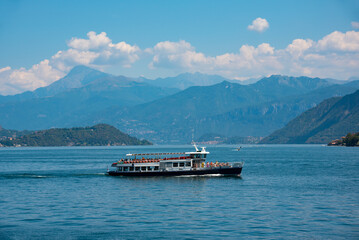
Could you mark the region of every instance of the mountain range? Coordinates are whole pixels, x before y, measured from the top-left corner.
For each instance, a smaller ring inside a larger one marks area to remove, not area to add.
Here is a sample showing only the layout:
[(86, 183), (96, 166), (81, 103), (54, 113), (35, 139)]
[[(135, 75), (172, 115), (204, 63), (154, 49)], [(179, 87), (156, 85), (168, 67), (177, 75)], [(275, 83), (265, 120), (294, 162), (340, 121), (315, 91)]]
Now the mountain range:
[(4, 96), (0, 97), (0, 113), (1, 125), (8, 129), (29, 129), (34, 130), (55, 127), (72, 127), (75, 122), (81, 122), (91, 114), (113, 106), (119, 107), (132, 106), (166, 96), (179, 91), (178, 89), (158, 87), (141, 82), (134, 81), (133, 79), (121, 76), (115, 76), (108, 74), (83, 66), (76, 67), (65, 77), (44, 88), (40, 88), (32, 92), (27, 92), (12, 96)]
[(213, 85), (219, 83), (223, 81), (231, 81), (240, 82), (236, 80), (230, 80), (221, 76), (217, 75), (212, 75), (202, 74), (197, 72), (197, 73), (190, 74), (192, 73), (184, 73), (174, 77), (160, 78), (154, 80), (144, 79), (146, 78), (139, 79), (136, 81), (140, 81), (156, 86), (161, 87), (174, 88), (182, 90), (192, 86), (208, 86)]
[(327, 98), (334, 96), (342, 96), (359, 88), (359, 81), (341, 85), (333, 85), (321, 79), (299, 78), (280, 76), (272, 76), (263, 79), (254, 84), (244, 86), (226, 81), (215, 85), (203, 87), (191, 87), (175, 94), (147, 103), (128, 108), (116, 108), (110, 109), (99, 116), (97, 122), (108, 122), (115, 125), (136, 136), (140, 136), (158, 143), (163, 142), (177, 143), (182, 141), (190, 142), (193, 137), (197, 138), (206, 133), (219, 133), (229, 137), (238, 136), (265, 136), (282, 127), (289, 121), (301, 113)]
[(276, 131), (261, 141), (261, 143), (277, 143), (286, 144), (295, 143), (299, 144), (306, 143), (328, 143), (334, 139), (339, 139), (351, 132), (359, 132), (359, 90), (354, 93), (346, 95), (342, 97), (335, 97), (325, 100), (315, 107), (308, 110), (289, 122), (284, 128)]
[(176, 77), (151, 80), (143, 78), (132, 78), (107, 74), (84, 66), (77, 66), (63, 78), (46, 87), (12, 96), (0, 96), (0, 123), (4, 128), (22, 130), (26, 129), (33, 130), (64, 127), (87, 126), (102, 123), (107, 123), (115, 126), (123, 131), (139, 138), (145, 138), (156, 143), (187, 143), (207, 133), (219, 134), (229, 137), (266, 136), (274, 131), (283, 127), (292, 119), (326, 99), (335, 96), (342, 96), (353, 92), (359, 88), (359, 81), (353, 81), (342, 84), (336, 84), (324, 79), (304, 77), (292, 77), (276, 75), (262, 79), (254, 83), (245, 85), (240, 84), (235, 80), (229, 80), (216, 75), (192, 74), (182, 74)]

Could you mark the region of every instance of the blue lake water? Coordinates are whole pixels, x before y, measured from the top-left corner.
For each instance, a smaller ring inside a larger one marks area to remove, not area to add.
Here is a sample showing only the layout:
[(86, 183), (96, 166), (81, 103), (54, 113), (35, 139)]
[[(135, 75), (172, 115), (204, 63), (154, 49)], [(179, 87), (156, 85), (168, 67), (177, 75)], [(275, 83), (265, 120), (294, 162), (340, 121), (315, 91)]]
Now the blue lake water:
[(207, 160), (224, 162), (245, 161), (242, 177), (111, 177), (104, 174), (110, 164), (130, 152), (146, 152), (187, 151), (192, 150), (192, 146), (107, 147), (18, 148), (0, 148), (0, 239), (204, 239), (239, 239), (244, 238), (269, 239), (359, 239), (359, 148), (331, 147), (316, 145), (247, 145), (240, 151), (234, 151), (234, 146), (214, 146), (206, 148), (211, 152)]

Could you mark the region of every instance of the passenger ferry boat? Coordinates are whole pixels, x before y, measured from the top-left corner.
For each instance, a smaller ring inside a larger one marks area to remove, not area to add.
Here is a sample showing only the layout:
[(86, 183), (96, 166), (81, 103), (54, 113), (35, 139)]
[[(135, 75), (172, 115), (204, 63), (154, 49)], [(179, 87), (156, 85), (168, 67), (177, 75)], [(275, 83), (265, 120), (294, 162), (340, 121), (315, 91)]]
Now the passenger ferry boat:
[(161, 153), (138, 153), (134, 154), (132, 153), (126, 154), (126, 158), (112, 164), (111, 166), (115, 170), (108, 170), (107, 174), (111, 176), (170, 176), (193, 175), (207, 175), (211, 174), (230, 175), (235, 175), (240, 176), (244, 162), (228, 163), (221, 163), (217, 162), (213, 163), (206, 162), (206, 158), (209, 153), (203, 146), (200, 151), (195, 144), (195, 151), (191, 152)]

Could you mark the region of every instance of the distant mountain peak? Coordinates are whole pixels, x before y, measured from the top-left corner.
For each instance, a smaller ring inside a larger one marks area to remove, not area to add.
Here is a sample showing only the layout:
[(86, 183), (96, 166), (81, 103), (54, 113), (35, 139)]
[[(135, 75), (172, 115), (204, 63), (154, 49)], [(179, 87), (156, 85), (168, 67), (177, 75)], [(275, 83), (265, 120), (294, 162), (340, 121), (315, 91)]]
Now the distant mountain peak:
[(324, 79), (316, 78), (312, 78), (303, 76), (299, 77), (295, 77), (282, 75), (271, 75), (270, 77), (266, 77), (255, 83), (253, 85), (258, 87), (263, 86), (268, 87), (268, 85), (272, 85), (283, 86), (293, 88), (299, 88), (305, 90), (313, 90), (318, 88), (328, 86), (333, 84)]
[(228, 86), (235, 84), (233, 83), (232, 83), (226, 80), (223, 80), (223, 81), (219, 83), (219, 85)]
[(95, 69), (88, 67), (84, 65), (78, 65), (74, 67), (73, 67), (67, 75), (68, 76), (80, 74), (84, 74), (84, 75), (92, 73), (98, 73), (110, 75), (110, 74), (105, 73)]
[(154, 80), (146, 80), (145, 78), (144, 82), (146, 82), (152, 85), (170, 88), (175, 88), (183, 90), (189, 87), (196, 86), (208, 86), (220, 83), (224, 80), (229, 80), (219, 75), (211, 75), (200, 73), (201, 72), (190, 73), (186, 72), (188, 73), (183, 73), (173, 77), (162, 78), (158, 78)]
[(33, 92), (34, 96), (40, 97), (44, 97), (53, 96), (56, 94), (66, 91), (70, 89), (82, 87), (87, 84), (96, 80), (97, 79), (107, 77), (112, 75), (99, 71), (83, 65), (78, 65), (73, 68), (66, 76), (54, 82), (48, 86), (37, 89)]
[(74, 67), (69, 71), (72, 72), (70, 71), (75, 71), (90, 70), (94, 70), (94, 69), (84, 65), (78, 65)]
[(58, 81), (58, 82), (62, 82), (67, 85), (71, 88), (74, 87), (79, 87), (87, 84), (96, 79), (97, 79), (101, 77), (105, 77), (112, 76), (111, 74), (108, 74), (89, 67), (82, 65), (78, 65), (73, 68), (63, 79)]

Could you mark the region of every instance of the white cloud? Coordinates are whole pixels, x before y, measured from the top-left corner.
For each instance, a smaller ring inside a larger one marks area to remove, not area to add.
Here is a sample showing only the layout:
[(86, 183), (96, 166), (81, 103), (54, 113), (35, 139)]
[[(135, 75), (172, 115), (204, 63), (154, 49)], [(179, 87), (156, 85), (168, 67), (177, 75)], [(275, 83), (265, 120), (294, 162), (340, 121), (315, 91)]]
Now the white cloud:
[(85, 39), (73, 38), (68, 42), (68, 46), (72, 48), (82, 50), (97, 49), (103, 47), (105, 47), (111, 44), (111, 40), (108, 38), (106, 33), (104, 32), (97, 34), (95, 32), (91, 31), (92, 32), (87, 33), (88, 39)]
[(231, 78), (255, 77), (259, 75), (266, 76), (273, 74), (281, 74), (298, 76), (303, 75), (314, 77), (345, 79), (355, 75), (359, 75), (359, 36), (359, 32), (352, 31), (344, 33), (336, 31), (324, 37), (317, 42), (310, 39), (295, 39), (285, 49), (276, 49), (267, 43), (263, 43), (257, 46), (245, 45), (241, 46), (238, 52), (230, 53), (226, 53), (216, 56), (208, 56), (203, 53), (199, 52), (189, 43), (184, 41), (174, 42), (160, 42), (154, 48), (145, 50), (154, 55), (150, 66), (157, 70), (158, 68), (173, 69), (191, 72), (201, 72), (211, 74), (219, 74)]
[(351, 26), (355, 29), (359, 29), (359, 22), (353, 21), (351, 22)]
[(252, 21), (252, 24), (248, 26), (248, 29), (252, 31), (263, 32), (269, 28), (269, 24), (267, 20), (263, 18), (261, 18), (259, 17)]
[(209, 60), (201, 53), (197, 53), (194, 48), (191, 44), (182, 40), (178, 42), (171, 42), (167, 41), (158, 43), (151, 49), (147, 49), (146, 51), (154, 55), (152, 61), (149, 66), (150, 68), (159, 67), (172, 67), (182, 69), (190, 69), (196, 66), (198, 67), (202, 64)]
[(359, 32), (351, 31), (344, 33), (337, 31), (335, 31), (318, 41), (318, 47), (317, 45), (318, 50), (323, 51), (344, 51), (355, 52), (359, 52)]
[(49, 60), (46, 59), (37, 64), (34, 65), (29, 69), (22, 68), (13, 70), (8, 69), (7, 71), (0, 71), (0, 93), (5, 95), (10, 94), (14, 94), (22, 92), (28, 90), (32, 90), (49, 85), (56, 80), (64, 76), (63, 72), (56, 69), (49, 65)]
[(172, 53), (178, 53), (186, 51), (193, 51), (194, 49), (194, 47), (189, 43), (183, 40), (178, 41), (180, 42), (172, 42), (168, 41), (160, 42), (155, 45), (153, 49), (156, 52), (162, 52), (174, 54)]
[(52, 60), (52, 64), (62, 71), (66, 71), (70, 70), (73, 66), (78, 65), (90, 65), (94, 60), (100, 56), (100, 53), (84, 50), (86, 51), (82, 51), (75, 49), (69, 49), (69, 50), (57, 52), (51, 59)]
[(11, 70), (11, 67), (9, 66), (5, 67), (0, 69), (0, 73)]
[(286, 51), (288, 51), (292, 56), (297, 57), (301, 56), (307, 50), (312, 47), (314, 42), (312, 40), (308, 39), (307, 40), (301, 39), (294, 39), (292, 43), (287, 46)]
[(272, 47), (267, 43), (262, 43), (264, 44), (260, 44), (257, 49), (257, 54), (261, 54), (265, 55), (266, 54), (270, 54), (270, 55), (274, 54), (274, 48)]
[(285, 68), (288, 75), (303, 75), (315, 77), (346, 79), (359, 73), (358, 65), (359, 67), (359, 32), (351, 31), (344, 33), (336, 31), (325, 36), (316, 42), (312, 40), (296, 39), (288, 46), (282, 54), (280, 61), (284, 63)]
[(72, 38), (68, 43), (68, 49), (59, 51), (50, 58), (42, 61), (38, 64), (33, 65), (30, 69), (21, 68), (11, 70), (11, 68), (7, 67), (0, 69), (0, 94), (4, 95), (20, 93), (27, 90), (31, 90), (48, 85), (62, 77), (71, 69), (77, 65), (85, 65), (96, 68), (102, 68), (106, 66), (110, 66), (131, 67), (132, 64), (138, 60), (141, 52), (140, 48), (135, 45), (131, 45), (125, 42), (113, 43), (111, 39), (107, 37), (105, 32), (98, 34), (94, 32), (89, 32), (87, 35), (88, 39)]
[(88, 39), (72, 38), (68, 43), (69, 49), (65, 51), (60, 51), (53, 56), (51, 60), (59, 69), (66, 70), (80, 64), (94, 67), (98, 66), (117, 65), (124, 67), (131, 67), (131, 65), (139, 59), (139, 55), (141, 52), (140, 48), (135, 45), (131, 45), (123, 41), (118, 43), (112, 43), (112, 41), (105, 32), (98, 34), (94, 32), (87, 33)]
[[(251, 72), (253, 72), (259, 65), (263, 65), (266, 68), (271, 67), (275, 69), (280, 69), (281, 67), (279, 63), (273, 58), (274, 48), (267, 43), (263, 43), (256, 47), (247, 45), (244, 45), (240, 48), (239, 53), (227, 53), (213, 57), (200, 52), (196, 52), (195, 48), (189, 43), (184, 41), (174, 42), (169, 42), (167, 41), (156, 44), (154, 48), (146, 51), (150, 52), (154, 55), (149, 67), (156, 69), (157, 68), (171, 68), (183, 71), (194, 72), (201, 72), (211, 74), (219, 74), (224, 76), (236, 78), (245, 76), (249, 77)], [(236, 75), (241, 72), (240, 76)]]
[(344, 32), (335, 31), (316, 41), (309, 39), (295, 39), (283, 49), (276, 49), (268, 43), (264, 43), (254, 46), (245, 44), (239, 47), (238, 51), (225, 53), (214, 56), (210, 56), (198, 51), (190, 43), (183, 40), (175, 42), (167, 41), (159, 42), (154, 46), (143, 51), (137, 45), (131, 45), (123, 41), (115, 43), (104, 33), (97, 34), (93, 32), (89, 32), (86, 39), (72, 38), (68, 43), (69, 48), (58, 52), (48, 59), (44, 60), (28, 69), (23, 68), (13, 69), (9, 66), (0, 69), (0, 95), (14, 94), (48, 85), (65, 75), (72, 67), (81, 64), (96, 68), (102, 68), (110, 66), (130, 67), (142, 57), (151, 59), (148, 65), (153, 71), (159, 72), (163, 71), (170, 72), (200, 72), (210, 74), (216, 74), (235, 79), (241, 79), (280, 74), (297, 76), (302, 75), (316, 77), (344, 79), (359, 75), (359, 32), (353, 31)]

